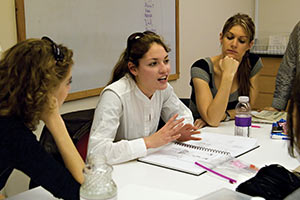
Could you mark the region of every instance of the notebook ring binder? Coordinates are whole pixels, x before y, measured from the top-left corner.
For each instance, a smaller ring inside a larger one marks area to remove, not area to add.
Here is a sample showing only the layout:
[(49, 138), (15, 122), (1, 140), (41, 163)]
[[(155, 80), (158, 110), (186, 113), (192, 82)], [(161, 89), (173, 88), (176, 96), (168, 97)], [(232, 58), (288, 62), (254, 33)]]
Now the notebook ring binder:
[(234, 158), (250, 151), (258, 147), (257, 140), (253, 138), (239, 137), (231, 135), (225, 135), (214, 133), (207, 133), (203, 132), (201, 135), (202, 140), (193, 142), (186, 142), (182, 143), (178, 141), (175, 141), (168, 144), (151, 152), (145, 156), (138, 159), (138, 161), (156, 166), (174, 170), (198, 176), (207, 171), (202, 168), (195, 165), (195, 162), (202, 163), (209, 167), (211, 169), (228, 161)]
[(230, 155), (230, 153), (229, 152), (216, 149), (209, 148), (205, 147), (197, 146), (190, 144), (183, 143), (179, 142), (173, 142), (177, 145), (183, 146), (189, 148), (195, 149), (203, 151), (212, 152), (226, 155)]

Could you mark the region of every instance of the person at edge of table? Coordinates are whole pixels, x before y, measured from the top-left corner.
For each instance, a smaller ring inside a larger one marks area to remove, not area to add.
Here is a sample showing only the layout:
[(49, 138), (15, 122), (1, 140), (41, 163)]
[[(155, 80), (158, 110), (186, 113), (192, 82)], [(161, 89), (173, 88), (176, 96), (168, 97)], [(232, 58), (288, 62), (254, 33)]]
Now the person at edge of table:
[[(18, 169), (27, 175), (37, 184), (41, 186), (58, 198), (74, 200), (78, 200), (80, 186), (84, 179), (82, 171), (84, 167), (84, 163), (81, 157), (73, 143), (68, 133), (64, 122), (59, 112), (59, 108), (63, 103), (68, 93), (72, 79), (71, 73), (73, 64), (73, 51), (64, 46), (55, 44), (48, 36), (41, 39), (28, 39), (18, 43), (3, 53), (0, 62), (0, 139), (0, 189), (4, 187), (8, 178), (14, 169)], [(33, 132), (41, 119), (50, 131), (62, 156), (65, 166), (56, 161), (51, 155), (47, 153), (37, 140)]]
[[(274, 199), (272, 198), (288, 200), (300, 199), (300, 192), (299, 181), (296, 180), (296, 177), (299, 176), (299, 167), (294, 170), (296, 173), (288, 175), (288, 172), (283, 172), (282, 177), (290, 176), (290, 178), (283, 179), (278, 175), (271, 178), (267, 176), (271, 176), (271, 172), (270, 169), (275, 169), (273, 166), (267, 166), (266, 165), (265, 171), (260, 173), (265, 173), (265, 177), (261, 174), (260, 175), (261, 177), (257, 179), (254, 177), (247, 181), (248, 183), (238, 187), (238, 191), (249, 195), (253, 195), (256, 191), (252, 189), (256, 188), (258, 195), (266, 199)], [(286, 141), (290, 144), (288, 144), (288, 151), (290, 156), (296, 158), (300, 163), (300, 98), (300, 89), (299, 91), (300, 83), (300, 73), (294, 79), (294, 83), (292, 87), (290, 103), (288, 107), (287, 122), (287, 133), (290, 139)], [(287, 170), (282, 166), (278, 166), (277, 168), (284, 171)], [(263, 193), (261, 191), (266, 189), (271, 191)], [(274, 171), (274, 173), (279, 173), (279, 171)], [(272, 167), (267, 170), (268, 167)], [(292, 185), (286, 185), (290, 183)], [(284, 186), (281, 184), (285, 184)], [(279, 187), (283, 187), (279, 189)]]
[(253, 106), (258, 95), (258, 73), (263, 66), (260, 58), (256, 55), (250, 53), (249, 51), (253, 44), (255, 32), (255, 26), (251, 18), (245, 14), (238, 13), (229, 18), (225, 23), (220, 34), (221, 54), (212, 57), (208, 57), (197, 60), (191, 67), (191, 79), (190, 83), (192, 90), (189, 109), (190, 107), (195, 120), (195, 125), (202, 124), (206, 124), (210, 126), (219, 126), (221, 121), (227, 121), (235, 118), (235, 107), (238, 102), (238, 96), (249, 96), (250, 100), (250, 105)]
[[(300, 85), (300, 74), (298, 74), (294, 79), (294, 83), (292, 87), (292, 90), (290, 103), (288, 107), (287, 123), (287, 127), (289, 138), (290, 136), (289, 144), (288, 148), (290, 156), (297, 158), (300, 164), (300, 89), (299, 91)], [(285, 200), (289, 200), (300, 199), (300, 188), (299, 188), (285, 198)], [(300, 166), (299, 165), (297, 172), (298, 171)]]
[(272, 106), (264, 108), (264, 110), (277, 111), (282, 111), (286, 110), (287, 105), (290, 98), (292, 88), (292, 84), (295, 76), (299, 74), (300, 70), (300, 20), (295, 26), (292, 31), (290, 35), (288, 44), (278, 71), (276, 78), (276, 82), (274, 94), (272, 104)]

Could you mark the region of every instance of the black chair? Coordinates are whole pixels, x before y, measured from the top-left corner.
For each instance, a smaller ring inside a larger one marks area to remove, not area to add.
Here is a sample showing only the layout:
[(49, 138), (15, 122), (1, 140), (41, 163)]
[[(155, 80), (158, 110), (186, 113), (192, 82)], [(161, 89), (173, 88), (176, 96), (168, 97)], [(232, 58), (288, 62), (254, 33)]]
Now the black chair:
[[(190, 99), (188, 98), (180, 98), (181, 102), (182, 101), (188, 108), (189, 106)], [(156, 130), (158, 130), (164, 126), (165, 124), (165, 122), (161, 119), (163, 118), (160, 118), (159, 125), (158, 124), (158, 129)]]
[[(87, 152), (87, 148), (90, 130), (91, 128), (95, 109), (87, 109), (89, 110), (84, 110), (67, 113), (62, 115), (64, 121), (69, 134), (78, 151), (84, 160), (85, 160)], [(41, 135), (39, 143), (44, 147), (45, 151), (52, 155), (57, 161), (64, 165), (63, 160), (54, 140), (49, 130), (44, 125)], [(30, 180), (29, 188), (32, 188), (38, 186), (37, 184)]]
[(188, 98), (180, 98), (181, 101), (188, 107), (189, 107), (190, 99)]

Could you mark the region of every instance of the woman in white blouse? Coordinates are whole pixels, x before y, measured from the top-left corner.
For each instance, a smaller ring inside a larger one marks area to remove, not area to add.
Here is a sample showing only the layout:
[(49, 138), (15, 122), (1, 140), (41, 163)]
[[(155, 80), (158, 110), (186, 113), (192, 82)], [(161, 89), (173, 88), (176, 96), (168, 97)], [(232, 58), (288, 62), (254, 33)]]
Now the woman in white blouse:
[[(160, 36), (150, 31), (143, 32), (145, 33), (137, 32), (129, 36), (127, 42), (127, 47), (121, 55), (113, 71), (112, 79), (102, 92), (95, 113), (88, 148), (88, 153), (96, 155), (105, 155), (108, 163), (113, 164), (124, 162), (147, 155), (147, 149), (159, 147), (175, 140), (183, 141), (192, 140), (197, 140), (201, 139), (192, 135), (199, 133), (193, 125), (193, 119), (191, 111), (185, 106), (175, 94), (172, 87), (168, 84), (168, 78), (170, 71), (170, 65), (168, 56), (169, 48), (165, 45)], [(167, 123), (161, 129), (157, 130), (160, 117)]]

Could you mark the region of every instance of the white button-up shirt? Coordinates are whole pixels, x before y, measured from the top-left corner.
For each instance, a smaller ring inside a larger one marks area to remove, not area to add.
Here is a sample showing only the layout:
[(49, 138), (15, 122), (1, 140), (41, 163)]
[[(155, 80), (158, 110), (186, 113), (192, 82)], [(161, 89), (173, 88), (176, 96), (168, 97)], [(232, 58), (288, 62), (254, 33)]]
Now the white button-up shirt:
[(143, 138), (156, 132), (159, 124), (160, 116), (166, 122), (174, 115), (178, 113), (180, 118), (184, 118), (185, 119), (184, 123), (193, 123), (193, 119), (191, 111), (185, 106), (175, 94), (172, 87), (168, 84), (167, 88), (163, 90), (157, 90), (150, 99), (140, 90), (133, 79), (128, 74), (121, 79), (106, 87), (102, 92), (100, 96), (99, 102), (95, 111), (94, 120), (92, 125), (88, 147), (88, 153), (96, 154), (105, 154), (108, 163), (113, 164), (119, 163), (145, 156), (147, 152), (146, 146)]

